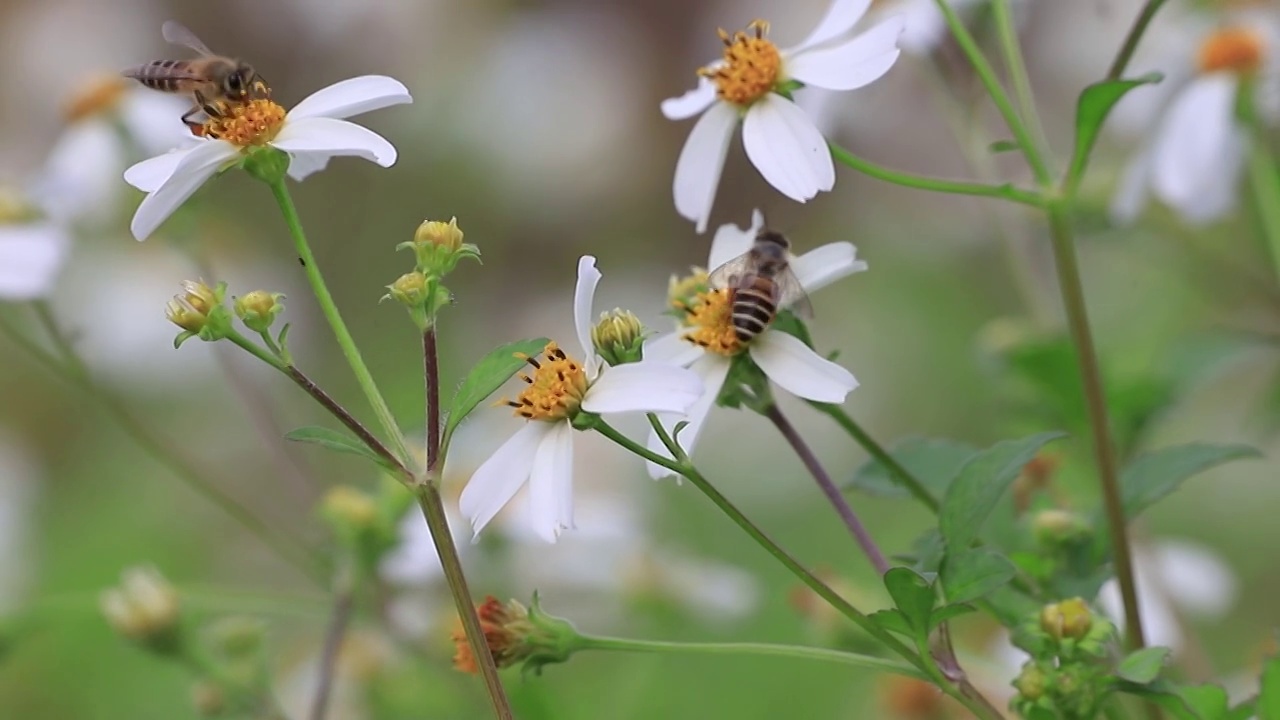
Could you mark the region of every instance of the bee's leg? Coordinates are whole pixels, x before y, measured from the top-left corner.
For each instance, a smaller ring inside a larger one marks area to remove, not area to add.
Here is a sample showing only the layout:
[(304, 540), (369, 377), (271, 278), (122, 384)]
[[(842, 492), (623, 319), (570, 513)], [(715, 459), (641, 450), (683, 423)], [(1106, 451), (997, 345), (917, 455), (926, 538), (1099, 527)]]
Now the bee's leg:
[(204, 136), (204, 123), (194, 120), (192, 116), (203, 111), (199, 104), (193, 107), (181, 117), (181, 121), (189, 128), (193, 135)]

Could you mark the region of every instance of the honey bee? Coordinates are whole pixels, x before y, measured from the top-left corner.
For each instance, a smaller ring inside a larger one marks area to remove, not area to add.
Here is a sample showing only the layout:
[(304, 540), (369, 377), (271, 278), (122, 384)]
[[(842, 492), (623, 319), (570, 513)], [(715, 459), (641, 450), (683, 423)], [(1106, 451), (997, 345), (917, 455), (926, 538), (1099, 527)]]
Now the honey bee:
[(215, 54), (186, 26), (173, 20), (163, 23), (162, 34), (166, 41), (196, 50), (202, 57), (185, 60), (157, 60), (124, 70), (123, 75), (137, 80), (146, 87), (163, 92), (188, 95), (194, 101), (194, 107), (182, 116), (182, 121), (199, 135), (202, 123), (192, 119), (196, 113), (203, 112), (210, 118), (227, 116), (233, 104), (242, 104), (252, 99), (269, 97), (270, 89), (254, 68), (240, 60)]
[(766, 329), (784, 308), (804, 317), (812, 317), (812, 308), (802, 285), (791, 267), (790, 241), (785, 235), (763, 226), (758, 232), (751, 249), (711, 272), (707, 279), (712, 287), (730, 290), (731, 322), (737, 339), (745, 345)]

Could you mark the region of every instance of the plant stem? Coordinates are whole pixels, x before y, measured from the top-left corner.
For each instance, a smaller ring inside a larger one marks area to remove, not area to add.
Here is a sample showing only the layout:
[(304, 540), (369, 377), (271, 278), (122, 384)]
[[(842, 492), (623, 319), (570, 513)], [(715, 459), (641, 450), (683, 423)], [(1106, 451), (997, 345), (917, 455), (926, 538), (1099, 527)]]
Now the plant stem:
[(423, 348), (426, 404), (426, 461), (428, 467), (433, 473), (439, 463), (441, 433), (440, 425), (441, 421), (437, 338), (434, 322), (423, 332)]
[(319, 675), (315, 694), (309, 716), (310, 720), (325, 720), (327, 713), (338, 655), (351, 618), (354, 602), (354, 573), (352, 567), (348, 566), (340, 569), (337, 581), (338, 587), (320, 659)]
[(218, 488), (216, 482), (204, 476), (198, 468), (180, 456), (152, 434), (117, 400), (94, 381), (83, 361), (68, 340), (45, 303), (37, 302), (34, 310), (62, 358), (50, 354), (7, 322), (0, 320), (0, 331), (34, 358), (38, 364), (64, 379), (97, 402), (115, 422), (118, 428), (131, 438), (138, 447), (154, 461), (167, 469), (205, 500), (216, 506), (254, 535), (266, 546), (317, 584), (324, 584), (321, 559), (309, 548), (290, 537), (277, 534), (274, 528), (252, 514), (250, 510)]
[(1060, 290), (1070, 332), (1076, 352), (1089, 417), (1097, 471), (1102, 490), (1116, 570), (1124, 605), (1127, 646), (1132, 650), (1140, 649), (1145, 643), (1126, 525), (1109, 426), (1109, 419), (1099, 365), (1088, 318), (1076, 251), (1066, 207), (1062, 202), (1050, 206), (1049, 221)]
[(749, 642), (703, 643), (669, 642), (583, 635), (578, 638), (580, 649), (631, 652), (697, 654), (706, 655), (758, 655), (807, 659), (838, 663), (887, 672), (908, 677), (927, 680), (928, 676), (908, 664), (889, 659), (822, 648)]
[(1166, 0), (1147, 0), (1126, 37), (1121, 48), (1107, 73), (1107, 80), (1117, 80), (1121, 78), (1137, 48), (1139, 42), (1153, 18)]
[(1039, 193), (1017, 188), (1010, 184), (1000, 185), (992, 185), (955, 181), (907, 174), (894, 171), (864, 159), (837, 144), (829, 141), (828, 145), (834, 159), (868, 176), (906, 187), (935, 192), (985, 197), (1000, 198), (1035, 207), (1042, 207), (1044, 201)]
[(383, 430), (390, 438), (391, 445), (403, 463), (410, 464), (410, 457), (402, 435), (392, 414), (362, 358), (360, 351), (345, 324), (320, 272), (307, 240), (298, 214), (283, 178), (270, 183), (271, 190), (280, 208), (293, 240), (306, 275), (323, 313), (357, 381), (379, 420)]
[(1268, 151), (1264, 135), (1255, 124), (1252, 140), (1252, 146), (1247, 153), (1248, 157), (1250, 183), (1257, 215), (1261, 225), (1268, 250), (1278, 277), (1280, 277), (1280, 176), (1275, 162)]
[(278, 370), (284, 370), (284, 364), (278, 357), (262, 347), (258, 345), (236, 331), (232, 330), (226, 337), (226, 339), (268, 365)]
[(1014, 96), (1018, 104), (1023, 122), (1029, 126), (1038, 152), (1042, 155), (1048, 147), (1047, 138), (1036, 108), (1032, 87), (1012, 15), (1010, 0), (994, 0), (992, 8), (1005, 67), (1013, 87)]
[(404, 480), (412, 479), (412, 474), (395, 455), (390, 452), (378, 439), (340, 404), (319, 387), (307, 376), (295, 366), (284, 366), (281, 371), (305, 391), (356, 435), (366, 446), (384, 460), (390, 468), (400, 473)]
[(812, 450), (781, 411), (776, 404), (769, 404), (763, 413), (775, 426), (792, 447), (820, 488), (875, 569), (878, 575), (882, 576), (891, 568), (884, 555), (854, 511), (818, 460)]
[(878, 462), (918, 501), (935, 514), (939, 512), (940, 502), (911, 472), (904, 467), (850, 416), (838, 405), (810, 401), (810, 405), (833, 419), (865, 450)]

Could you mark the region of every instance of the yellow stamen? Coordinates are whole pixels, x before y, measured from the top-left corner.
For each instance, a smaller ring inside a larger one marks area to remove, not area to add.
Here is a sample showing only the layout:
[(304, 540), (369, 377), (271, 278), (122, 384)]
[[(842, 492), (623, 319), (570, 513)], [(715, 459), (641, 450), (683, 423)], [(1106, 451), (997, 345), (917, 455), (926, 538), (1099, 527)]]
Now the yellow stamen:
[(112, 111), (116, 108), (128, 85), (126, 78), (118, 75), (111, 75), (93, 78), (77, 89), (65, 107), (65, 116), (68, 122), (75, 122), (91, 116)]
[(717, 87), (718, 96), (726, 102), (742, 106), (749, 105), (773, 90), (779, 81), (782, 67), (781, 55), (776, 45), (764, 38), (769, 26), (764, 20), (755, 20), (748, 27), (750, 33), (740, 31), (731, 36), (724, 29), (719, 30), (719, 35), (725, 46), (723, 66), (703, 69), (698, 73), (711, 79)]
[(525, 360), (535, 369), (532, 377), (525, 375), (520, 376), (529, 386), (519, 394), (516, 401), (506, 403), (514, 408), (517, 416), (529, 419), (556, 421), (573, 417), (578, 411), (589, 386), (584, 366), (565, 354), (554, 342), (549, 342), (545, 348), (541, 362), (523, 354), (516, 355)]
[(274, 138), (284, 123), (286, 112), (283, 107), (266, 98), (259, 98), (243, 103), (237, 103), (228, 107), (225, 116), (211, 118), (203, 125), (199, 133), (209, 138), (225, 140), (241, 148), (265, 144)]
[(1252, 74), (1262, 66), (1266, 50), (1266, 39), (1259, 33), (1249, 28), (1235, 27), (1225, 27), (1210, 35), (1201, 46), (1198, 53), (1198, 67), (1204, 73), (1226, 71), (1242, 74)]
[(706, 270), (694, 267), (691, 275), (681, 278), (674, 275), (669, 279), (668, 294), (668, 304), (674, 310), (683, 311), (689, 306), (695, 304), (698, 295), (707, 291), (709, 287), (708, 282), (708, 274)]
[(690, 328), (682, 336), (687, 340), (711, 352), (726, 356), (732, 356), (741, 352), (743, 345), (738, 339), (732, 321), (731, 292), (726, 289), (713, 289), (699, 294), (694, 302), (686, 305), (682, 308), (686, 314), (685, 324)]

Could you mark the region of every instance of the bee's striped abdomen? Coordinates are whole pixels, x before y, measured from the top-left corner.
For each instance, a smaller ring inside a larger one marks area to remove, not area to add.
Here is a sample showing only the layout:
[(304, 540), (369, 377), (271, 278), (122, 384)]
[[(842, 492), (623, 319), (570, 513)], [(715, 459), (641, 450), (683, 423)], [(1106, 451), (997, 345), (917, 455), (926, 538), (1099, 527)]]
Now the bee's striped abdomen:
[(731, 322), (738, 340), (745, 345), (766, 329), (777, 313), (777, 306), (773, 298), (775, 294), (774, 280), (762, 276), (754, 278), (750, 284), (734, 291), (731, 308)]
[(146, 87), (165, 92), (180, 92), (180, 82), (185, 79), (185, 73), (180, 72), (188, 63), (182, 60), (157, 60), (138, 67), (132, 75)]

